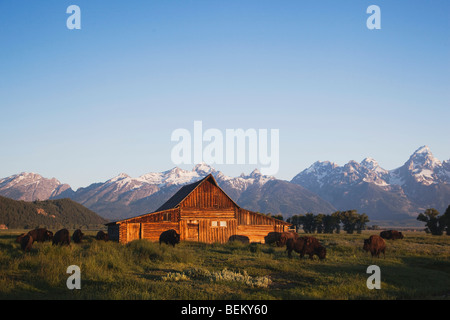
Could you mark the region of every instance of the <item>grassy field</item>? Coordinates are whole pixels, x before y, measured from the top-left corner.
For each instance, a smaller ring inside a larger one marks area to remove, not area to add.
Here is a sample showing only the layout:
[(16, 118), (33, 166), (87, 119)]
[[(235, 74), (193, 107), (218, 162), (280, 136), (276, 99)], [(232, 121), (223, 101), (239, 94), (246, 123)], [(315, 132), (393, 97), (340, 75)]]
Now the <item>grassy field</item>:
[[(294, 259), (288, 259), (285, 250), (272, 245), (232, 243), (224, 244), (205, 244), (184, 242), (175, 247), (139, 240), (123, 245), (113, 242), (95, 241), (93, 232), (85, 232), (87, 237), (82, 244), (73, 244), (69, 247), (52, 246), (50, 242), (34, 244), (32, 251), (25, 254), (14, 240), (21, 230), (5, 230), (0, 233), (0, 299), (147, 299), (170, 300), (178, 299), (197, 300), (228, 300), (255, 299), (259, 300), (316, 299), (336, 300), (347, 299), (450, 299), (450, 236), (431, 236), (422, 232), (406, 232), (404, 240), (387, 241), (386, 258), (377, 259), (362, 250), (363, 239), (376, 232), (350, 235), (345, 234), (315, 235), (327, 248), (327, 257), (324, 261), (301, 259), (294, 253)], [(381, 290), (369, 290), (365, 284), (369, 276), (366, 272), (368, 266), (374, 264), (381, 268)], [(69, 265), (78, 265), (81, 270), (81, 290), (69, 290), (65, 284), (69, 276), (66, 272)]]

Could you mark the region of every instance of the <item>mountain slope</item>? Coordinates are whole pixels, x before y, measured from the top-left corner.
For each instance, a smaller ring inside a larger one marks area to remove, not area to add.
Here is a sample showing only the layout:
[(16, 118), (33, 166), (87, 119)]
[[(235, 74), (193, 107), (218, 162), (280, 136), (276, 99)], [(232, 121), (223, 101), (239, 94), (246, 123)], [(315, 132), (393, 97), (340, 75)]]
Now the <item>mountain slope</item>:
[(41, 199), (43, 200), (57, 197), (61, 194), (72, 195), (73, 191), (68, 184), (61, 184), (56, 178), (49, 179), (45, 178), (38, 174), (32, 173), (23, 173), (0, 179), (0, 195), (6, 197), (18, 200), (33, 201)]
[(423, 146), (415, 151), (404, 165), (393, 170), (383, 169), (374, 158), (366, 158), (360, 162), (351, 161), (342, 166), (329, 161), (318, 161), (294, 177), (290, 182), (263, 175), (257, 170), (248, 175), (243, 174), (237, 177), (230, 177), (204, 163), (198, 164), (191, 170), (176, 168), (162, 172), (148, 173), (136, 178), (131, 177), (123, 173), (104, 182), (94, 183), (76, 191), (54, 179), (46, 179), (36, 174), (23, 173), (0, 180), (0, 195), (5, 195), (17, 199), (49, 199), (70, 198), (108, 219), (116, 220), (154, 211), (180, 189), (183, 185), (197, 181), (212, 173), (220, 186), (234, 201), (244, 208), (265, 213), (281, 214), (285, 217), (304, 212), (329, 213), (335, 210), (343, 210), (356, 209), (367, 214), (372, 219), (401, 220), (407, 218), (413, 219), (427, 208), (433, 207), (441, 211), (445, 210), (450, 203), (450, 160), (442, 162), (435, 158), (427, 146)]
[(340, 210), (352, 208), (367, 214), (373, 219), (403, 219), (408, 216), (413, 217), (427, 208), (433, 207), (439, 210), (445, 210), (450, 202), (450, 167), (447, 161), (442, 162), (435, 158), (427, 146), (422, 146), (413, 153), (403, 166), (389, 171), (381, 168), (373, 158), (366, 158), (361, 163), (351, 161), (343, 166), (327, 161), (323, 162), (317, 162), (294, 177), (291, 182), (300, 185), (317, 194)]
[(108, 221), (101, 217), (94, 212), (84, 207), (78, 203), (70, 199), (49, 200), (41, 201), (28, 202), (20, 200), (20, 201), (0, 196), (0, 224), (4, 224), (9, 228), (34, 228), (38, 226), (44, 226), (50, 228), (60, 228), (64, 227), (69, 228), (77, 227), (98, 226), (102, 225)]
[(154, 211), (179, 190), (183, 185), (197, 181), (212, 173), (221, 188), (237, 203), (244, 208), (255, 211), (276, 214), (280, 213), (287, 217), (295, 213), (302, 212), (302, 208), (306, 208), (310, 211), (323, 211), (330, 212), (334, 209), (332, 205), (302, 187), (261, 174), (257, 169), (250, 174), (237, 177), (229, 177), (204, 164), (199, 164), (191, 171), (176, 168), (160, 173), (150, 173), (137, 178), (132, 178), (126, 175), (122, 174), (103, 183), (97, 183), (87, 187), (79, 189), (73, 196), (74, 201), (79, 202), (109, 219), (122, 219)]

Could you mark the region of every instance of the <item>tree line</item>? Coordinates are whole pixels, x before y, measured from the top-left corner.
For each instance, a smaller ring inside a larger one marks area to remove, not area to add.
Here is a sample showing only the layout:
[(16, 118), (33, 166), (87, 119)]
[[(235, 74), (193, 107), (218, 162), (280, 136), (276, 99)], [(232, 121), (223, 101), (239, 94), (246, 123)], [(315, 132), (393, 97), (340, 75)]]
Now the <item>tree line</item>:
[(450, 235), (450, 204), (444, 214), (440, 215), (439, 211), (433, 208), (426, 209), (424, 213), (420, 213), (417, 218), (417, 220), (427, 223), (426, 224), (425, 232), (430, 233), (434, 235), (442, 235), (445, 231), (447, 235)]
[(349, 234), (353, 234), (355, 231), (359, 233), (366, 228), (366, 223), (370, 222), (366, 213), (360, 214), (355, 210), (348, 210), (346, 211), (337, 211), (331, 214), (317, 214), (309, 213), (297, 215), (294, 215), (287, 219), (288, 222), (294, 225), (296, 229), (302, 228), (305, 233), (341, 233), (341, 228)]

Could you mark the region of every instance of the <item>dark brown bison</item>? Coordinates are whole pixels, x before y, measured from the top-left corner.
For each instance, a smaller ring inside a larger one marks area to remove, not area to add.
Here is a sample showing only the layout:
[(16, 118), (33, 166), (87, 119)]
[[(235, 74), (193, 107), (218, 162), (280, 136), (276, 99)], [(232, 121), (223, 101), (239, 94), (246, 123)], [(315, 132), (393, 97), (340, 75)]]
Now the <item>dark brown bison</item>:
[(235, 241), (239, 241), (239, 242), (247, 244), (250, 243), (250, 239), (246, 236), (240, 235), (233, 235), (229, 237), (229, 240), (230, 242)]
[(380, 233), (380, 237), (381, 237), (384, 239), (390, 240), (403, 239), (404, 237), (402, 233), (396, 230), (385, 230), (387, 231), (383, 231)]
[(84, 235), (80, 229), (76, 229), (78, 230), (75, 230), (72, 236), (72, 239), (74, 243), (81, 243), (82, 240)]
[(33, 242), (33, 239), (31, 235), (27, 234), (25, 234), (21, 239), (20, 241), (21, 247), (22, 250), (26, 252), (31, 250)]
[(70, 245), (70, 235), (68, 230), (66, 229), (61, 229), (54, 234), (53, 239), (53, 245), (61, 245), (65, 244), (66, 245)]
[(316, 238), (312, 237), (298, 237), (296, 238), (291, 238), (287, 240), (286, 244), (289, 258), (292, 258), (292, 251), (299, 253), (301, 258), (303, 258), (305, 254), (309, 255), (309, 259), (313, 259), (314, 254), (318, 256), (320, 260), (325, 259), (326, 255), (326, 248), (322, 246)]
[(33, 242), (43, 242), (52, 240), (53, 236), (53, 233), (50, 231), (44, 228), (38, 228), (28, 232), (29, 235), (33, 238)]
[(275, 243), (280, 240), (281, 232), (269, 232), (264, 238), (265, 243), (267, 244), (271, 244)]
[(281, 232), (279, 238), (276, 242), (277, 246), (280, 247), (281, 247), (287, 244), (287, 241), (290, 239), (295, 239), (299, 237), (299, 236), (297, 233), (293, 232)]
[(22, 239), (26, 234), (27, 236), (27, 233), (23, 233), (16, 238), (16, 243), (19, 243), (20, 244)]
[(100, 240), (107, 241), (109, 240), (109, 235), (103, 231), (99, 231), (96, 236), (96, 240)]
[(177, 230), (172, 229), (162, 232), (159, 238), (159, 244), (161, 245), (162, 241), (163, 242), (166, 244), (171, 244), (173, 247), (180, 242), (180, 234), (179, 234), (175, 231)]
[(373, 235), (368, 238), (370, 239), (364, 239), (364, 243), (363, 248), (366, 252), (368, 251), (370, 252), (372, 257), (375, 256), (379, 257), (380, 253), (383, 253), (385, 259), (385, 251), (386, 247), (385, 240), (379, 236), (377, 235)]
[(313, 255), (317, 255), (321, 261), (322, 260), (325, 259), (326, 255), (326, 248), (322, 246), (320, 242), (314, 237), (304, 237), (306, 238), (306, 242), (304, 248), (304, 253), (308, 255), (309, 255), (310, 259), (313, 259)]

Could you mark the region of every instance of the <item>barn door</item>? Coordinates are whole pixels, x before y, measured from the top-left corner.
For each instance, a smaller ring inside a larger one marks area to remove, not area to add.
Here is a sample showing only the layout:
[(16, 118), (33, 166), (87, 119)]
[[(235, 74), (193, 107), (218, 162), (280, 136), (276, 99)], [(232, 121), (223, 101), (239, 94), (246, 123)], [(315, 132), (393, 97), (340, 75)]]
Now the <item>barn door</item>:
[(141, 224), (139, 223), (129, 223), (127, 227), (127, 242), (134, 241), (132, 240), (137, 240), (141, 238)]
[(186, 240), (189, 241), (199, 241), (199, 224), (197, 223), (187, 223), (187, 236)]

